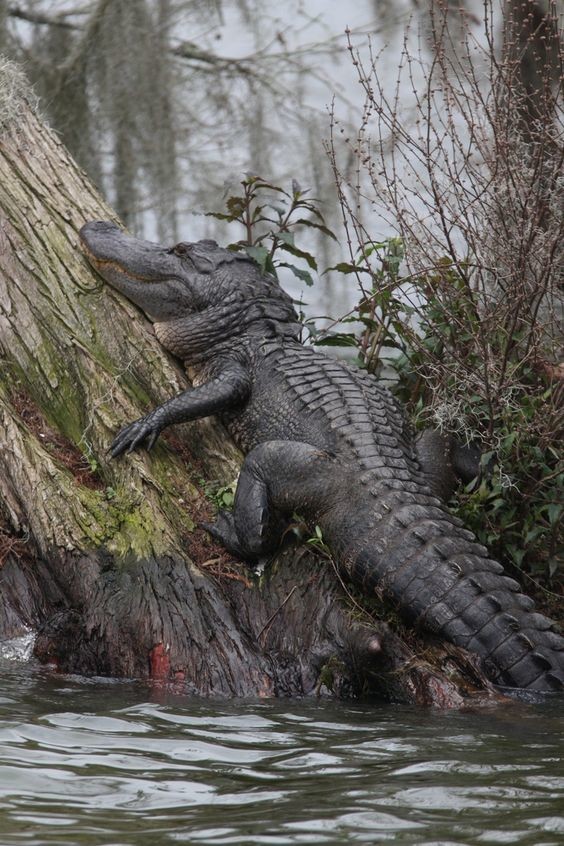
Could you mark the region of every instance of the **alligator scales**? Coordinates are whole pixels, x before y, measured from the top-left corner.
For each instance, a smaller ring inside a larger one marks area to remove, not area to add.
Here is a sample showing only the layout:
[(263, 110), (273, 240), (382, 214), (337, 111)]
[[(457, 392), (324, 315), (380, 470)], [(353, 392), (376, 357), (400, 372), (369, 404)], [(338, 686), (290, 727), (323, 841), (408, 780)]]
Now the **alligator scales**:
[(296, 511), (319, 527), (343, 573), (369, 593), (375, 591), (392, 601), (409, 623), (420, 626), (479, 655), (490, 678), (500, 685), (542, 690), (561, 690), (564, 685), (564, 641), (547, 618), (535, 611), (532, 602), (437, 497), (436, 469), (419, 458), (402, 411), (391, 394), (373, 377), (301, 345), (300, 326), (290, 297), (246, 256), (218, 247), (215, 242), (181, 243), (171, 249), (131, 237), (110, 222), (91, 222), (82, 227), (81, 238), (87, 257), (103, 278), (146, 312), (162, 345), (190, 365), (196, 376), (193, 388), (177, 395), (122, 430), (112, 444), (112, 456), (141, 447), (150, 448), (166, 426), (214, 414), (219, 416), (247, 456), (241, 471), (232, 514), (224, 511), (210, 530), (233, 554), (251, 561), (277, 548), (288, 515)]

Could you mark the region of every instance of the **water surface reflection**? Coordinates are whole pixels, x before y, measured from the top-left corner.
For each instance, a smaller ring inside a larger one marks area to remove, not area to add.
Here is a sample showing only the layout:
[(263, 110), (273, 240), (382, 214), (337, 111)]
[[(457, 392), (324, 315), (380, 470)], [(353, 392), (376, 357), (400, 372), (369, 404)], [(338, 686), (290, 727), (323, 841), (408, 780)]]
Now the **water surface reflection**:
[(564, 757), (562, 700), (556, 698), (535, 707), (520, 704), (470, 713), (439, 713), (377, 703), (345, 704), (321, 702), (208, 702), (181, 697), (133, 684), (53, 676), (42, 670), (8, 664), (0, 668), (0, 841), (3, 846), (15, 844), (99, 844), (105, 846), (141, 846), (181, 842), (196, 844), (322, 844), (394, 842), (408, 845), (517, 843), (546, 846), (564, 843)]

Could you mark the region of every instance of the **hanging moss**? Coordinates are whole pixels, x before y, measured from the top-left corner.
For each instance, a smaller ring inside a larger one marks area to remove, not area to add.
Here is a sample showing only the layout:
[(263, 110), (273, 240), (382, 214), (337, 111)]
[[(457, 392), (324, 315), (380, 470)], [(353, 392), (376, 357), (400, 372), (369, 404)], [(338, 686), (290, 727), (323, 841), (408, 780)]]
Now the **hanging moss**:
[(17, 64), (0, 55), (0, 133), (15, 124), (28, 107), (36, 112), (38, 100), (32, 89), (26, 76)]

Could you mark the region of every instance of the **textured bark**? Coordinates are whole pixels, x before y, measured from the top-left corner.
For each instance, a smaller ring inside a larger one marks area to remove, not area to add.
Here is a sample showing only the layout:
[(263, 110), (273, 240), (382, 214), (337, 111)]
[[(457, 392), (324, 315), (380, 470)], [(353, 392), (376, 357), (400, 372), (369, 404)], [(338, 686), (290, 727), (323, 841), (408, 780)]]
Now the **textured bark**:
[[(538, 126), (532, 129), (536, 121), (547, 130), (557, 116), (559, 92), (561, 81), (562, 32), (559, 20), (562, 10), (554, 0), (504, 0), (504, 35), (503, 42), (504, 58), (514, 71), (513, 85), (517, 93), (516, 104), (521, 131), (527, 140), (538, 140), (539, 133)], [(549, 143), (549, 132), (545, 131), (543, 137), (545, 143)]]
[(215, 546), (195, 524), (211, 510), (202, 488), (213, 479), (224, 484), (236, 475), (239, 456), (223, 430), (211, 420), (181, 426), (153, 450), (110, 462), (105, 455), (116, 429), (187, 386), (183, 370), (164, 353), (143, 315), (96, 279), (78, 249), (76, 232), (87, 219), (115, 217), (54, 135), (33, 113), (11, 68), (3, 68), (0, 79), (0, 638), (14, 637), (30, 628), (38, 632), (34, 654), (68, 672), (156, 679), (202, 695), (298, 695), (317, 692), (346, 696), (373, 689), (406, 701), (459, 705), (467, 693), (488, 690), (487, 684), (460, 651), (413, 642), (409, 647), (388, 625), (352, 607), (329, 563), (309, 552), (288, 550), (258, 579)]

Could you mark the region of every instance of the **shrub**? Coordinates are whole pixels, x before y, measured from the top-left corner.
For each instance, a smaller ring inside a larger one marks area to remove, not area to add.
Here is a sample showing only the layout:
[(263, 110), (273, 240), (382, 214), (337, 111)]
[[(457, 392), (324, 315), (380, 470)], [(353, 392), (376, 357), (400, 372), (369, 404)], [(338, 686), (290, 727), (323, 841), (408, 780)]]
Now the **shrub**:
[[(437, 2), (432, 3), (427, 46), (406, 31), (395, 91), (384, 91), (378, 71), (381, 58), (371, 54), (368, 63), (348, 44), (365, 97), (362, 123), (341, 166), (335, 139), (342, 127), (333, 113), (327, 150), (336, 180), (350, 260), (336, 267), (356, 280), (362, 295), (356, 312), (363, 327), (359, 348), (363, 365), (378, 372), (387, 346), (397, 351), (391, 362), (398, 376), (397, 392), (408, 405), (417, 426), (431, 425), (481, 444), (489, 473), (459, 496), (458, 510), (495, 554), (553, 582), (564, 575), (558, 557), (564, 471), (560, 459), (563, 428), (562, 302), (564, 161), (562, 110), (558, 98), (564, 54), (554, 3), (544, 12), (532, 1), (504, 4), (505, 17), (494, 26), (493, 4), (486, 0), (481, 25)], [(379, 240), (372, 234), (380, 217), (395, 237)], [(499, 46), (493, 34), (501, 33)]]

